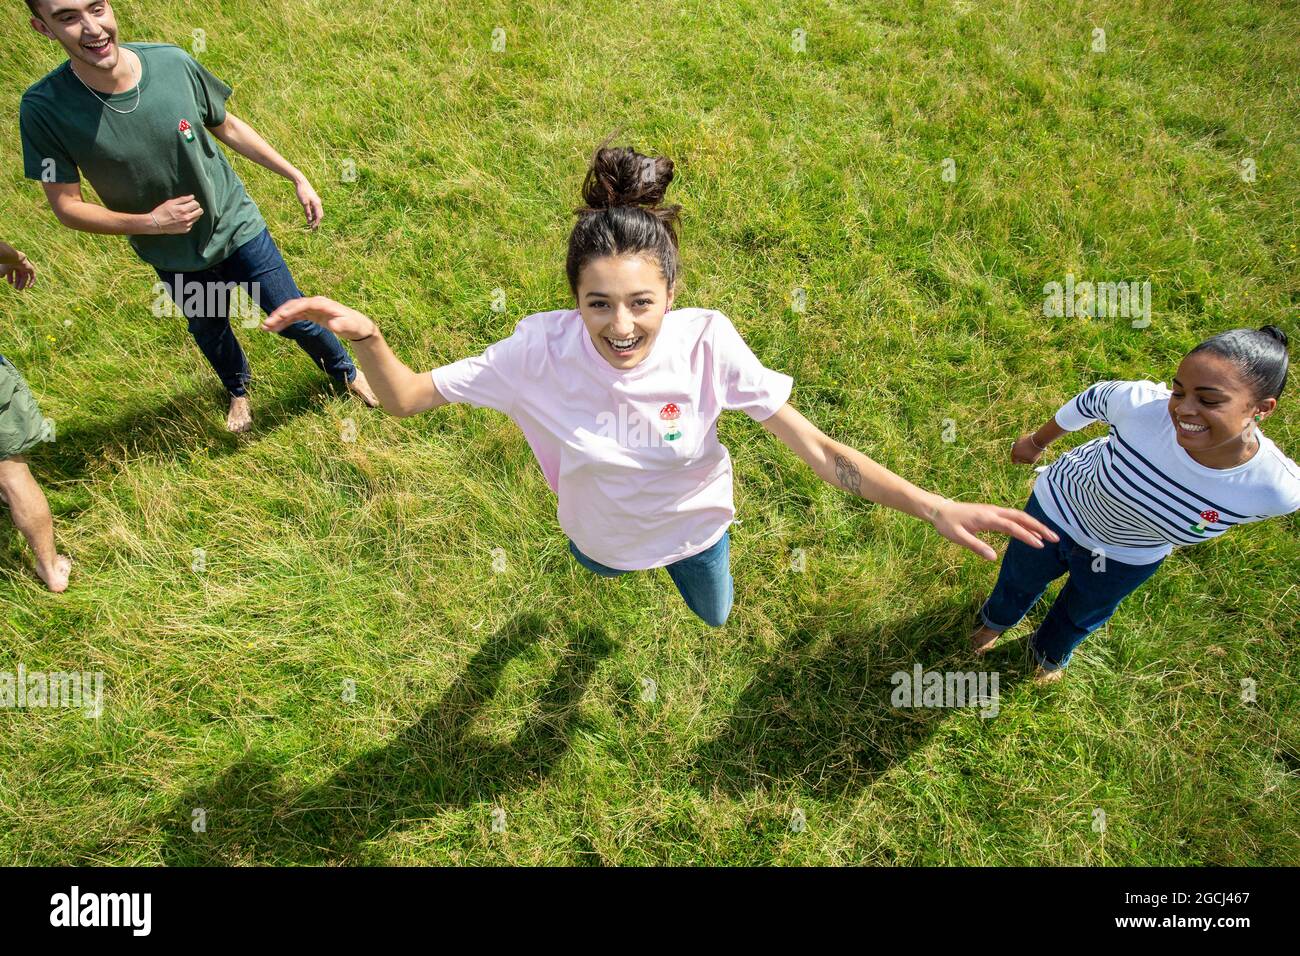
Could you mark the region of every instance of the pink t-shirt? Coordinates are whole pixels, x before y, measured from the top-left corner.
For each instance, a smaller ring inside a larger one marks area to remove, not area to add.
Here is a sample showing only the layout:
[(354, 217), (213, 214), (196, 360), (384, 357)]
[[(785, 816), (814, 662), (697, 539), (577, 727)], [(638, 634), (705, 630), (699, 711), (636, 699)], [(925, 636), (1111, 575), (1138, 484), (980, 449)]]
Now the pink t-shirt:
[(446, 400), (501, 410), (520, 426), (558, 502), (557, 517), (562, 529), (585, 555), (619, 571), (660, 567), (704, 551), (719, 540), (734, 517), (731, 458), (717, 438), (717, 421), (722, 410), (739, 410), (762, 422), (786, 403), (794, 382), (790, 376), (766, 368), (753, 354), (725, 314), (712, 310), (689, 308), (668, 312), (647, 358), (627, 371), (615, 369), (597, 351), (576, 308), (533, 314), (519, 321), (513, 334), (481, 353), (432, 370), (434, 384)]

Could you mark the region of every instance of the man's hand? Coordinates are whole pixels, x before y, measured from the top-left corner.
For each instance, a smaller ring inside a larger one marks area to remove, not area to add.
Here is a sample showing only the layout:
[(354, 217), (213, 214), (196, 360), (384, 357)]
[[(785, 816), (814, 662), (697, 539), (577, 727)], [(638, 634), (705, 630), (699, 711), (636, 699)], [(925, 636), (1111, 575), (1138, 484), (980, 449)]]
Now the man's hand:
[(1044, 452), (1044, 449), (1040, 448), (1034, 443), (1032, 434), (1023, 435), (1013, 444), (1012, 453), (1013, 462), (1019, 464), (1034, 464), (1039, 460)]
[(291, 323), (302, 320), (310, 321), (327, 329), (343, 339), (354, 341), (372, 336), (378, 332), (376, 324), (366, 316), (337, 302), (322, 296), (293, 299), (277, 308), (261, 325), (264, 331), (278, 332)]
[(192, 194), (168, 200), (152, 210), (151, 215), (162, 234), (188, 234), (195, 223), (205, 212)]
[(14, 250), (18, 260), (15, 264), (0, 264), (0, 274), (17, 290), (22, 290), (28, 288), (34, 284), (36, 276), (36, 268), (22, 252)]
[(989, 531), (1003, 533), (1014, 537), (1035, 548), (1044, 548), (1044, 541), (1056, 542), (1060, 539), (1051, 529), (1021, 511), (991, 505), (945, 501), (934, 506), (929, 516), (935, 528), (942, 536), (963, 546), (988, 560), (996, 560), (995, 550), (975, 537), (976, 533)]
[(302, 204), (308, 226), (313, 230), (317, 229), (323, 217), (323, 206), (320, 198), (306, 177), (296, 180), (296, 192), (298, 200)]

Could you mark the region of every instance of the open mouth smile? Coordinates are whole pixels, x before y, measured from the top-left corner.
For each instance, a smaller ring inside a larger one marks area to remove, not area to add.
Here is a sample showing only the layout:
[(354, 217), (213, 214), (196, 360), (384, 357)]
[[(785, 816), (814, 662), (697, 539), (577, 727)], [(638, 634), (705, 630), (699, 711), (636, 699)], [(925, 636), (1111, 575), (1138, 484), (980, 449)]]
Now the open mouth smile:
[(605, 336), (603, 338), (614, 352), (620, 354), (627, 354), (638, 348), (644, 339), (644, 335), (625, 339), (616, 339)]

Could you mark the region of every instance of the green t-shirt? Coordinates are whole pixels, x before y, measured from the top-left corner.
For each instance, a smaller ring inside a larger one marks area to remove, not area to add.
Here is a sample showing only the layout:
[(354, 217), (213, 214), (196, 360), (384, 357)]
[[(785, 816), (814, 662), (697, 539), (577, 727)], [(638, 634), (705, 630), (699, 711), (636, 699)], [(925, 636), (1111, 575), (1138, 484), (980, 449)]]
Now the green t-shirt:
[[(192, 193), (205, 212), (186, 235), (135, 235), (128, 238), (139, 257), (158, 268), (179, 272), (194, 271), (215, 265), (266, 228), (263, 218), (215, 140), (205, 129), (225, 122), (225, 102), (232, 90), (181, 49), (169, 44), (133, 43), (124, 45), (140, 57), (139, 106), (136, 89), (110, 96), (88, 90), (65, 62), (27, 90), (21, 99), (20, 124), (26, 178), (47, 182), (77, 183), (83, 173), (109, 210), (133, 214), (148, 213), (167, 200)], [(104, 102), (130, 113), (113, 112)]]

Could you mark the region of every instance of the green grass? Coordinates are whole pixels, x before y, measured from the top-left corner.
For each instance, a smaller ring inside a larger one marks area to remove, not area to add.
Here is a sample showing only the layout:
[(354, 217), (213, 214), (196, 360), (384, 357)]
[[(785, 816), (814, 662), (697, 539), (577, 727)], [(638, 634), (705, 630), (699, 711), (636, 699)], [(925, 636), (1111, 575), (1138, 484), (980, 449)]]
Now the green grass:
[[(725, 415), (719, 429), (736, 465), (735, 612), (720, 631), (696, 621), (661, 571), (599, 581), (571, 560), (548, 490), (518, 429), (502, 415), (457, 405), (410, 421), (386, 418), (332, 393), (291, 342), (240, 330), (256, 375), (256, 431), (243, 439), (222, 431), (222, 392), (180, 323), (150, 316), (152, 273), (121, 240), (63, 230), (21, 170), (16, 114), (20, 92), (62, 58), (13, 1), (0, 63), (0, 106), (12, 120), (0, 142), (0, 233), (39, 263), (38, 287), (4, 299), (3, 350), (24, 372), (59, 434), (33, 458), (77, 571), (65, 596), (44, 594), (8, 524), (0, 548), (0, 669), (104, 670), (106, 713), (0, 711), (0, 861), (15, 863), (773, 863), (1300, 864), (1300, 520), (1273, 520), (1177, 555), (1078, 654), (1065, 683), (1040, 690), (1026, 680), (1022, 629), (986, 665), (1001, 672), (1001, 714), (891, 708), (889, 675), (897, 669), (970, 669), (964, 638), (997, 570), (910, 520), (831, 489), (744, 415)], [(237, 90), (229, 105), (312, 177), (327, 208), (320, 233), (306, 233), (290, 187), (243, 159), (235, 161), (303, 287), (372, 313), (407, 363), (426, 369), (481, 350), (527, 314), (566, 305), (563, 250), (587, 155), (609, 131), (678, 162), (685, 275), (678, 302), (726, 311), (764, 362), (795, 377), (794, 404), (827, 432), (945, 495), (1021, 505), (1028, 475), (1008, 462), (1010, 440), (1100, 377), (1168, 379), (1183, 351), (1216, 330), (1275, 321), (1297, 336), (1297, 9), (1286, 2), (791, 3), (618, 0), (447, 4), (120, 0), (123, 38), (188, 43), (193, 28), (208, 33), (203, 62)], [(1042, 317), (1042, 285), (1065, 277), (1152, 281), (1154, 323)], [(1296, 457), (1300, 418), (1286, 400), (1268, 432)], [(1258, 702), (1241, 702), (1241, 679), (1258, 681)], [(1093, 27), (1106, 29), (1107, 52), (1089, 51)], [(507, 28), (507, 51), (491, 52), (493, 27)], [(207, 810), (207, 833), (191, 832), (193, 809)], [(1244, 157), (1258, 164), (1254, 183), (1236, 173)], [(490, 310), (493, 289), (507, 291), (506, 313)], [(805, 548), (806, 572), (791, 571), (792, 549)]]

